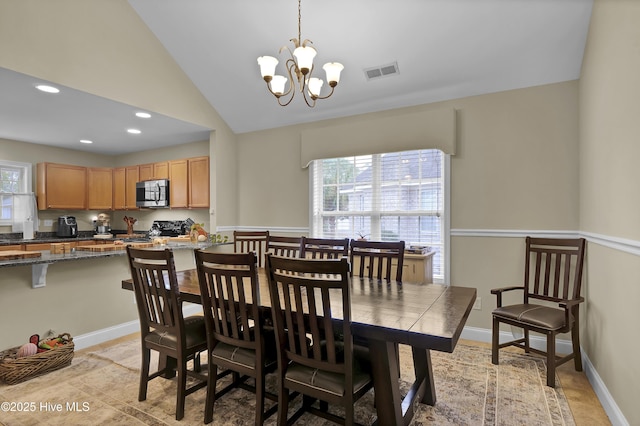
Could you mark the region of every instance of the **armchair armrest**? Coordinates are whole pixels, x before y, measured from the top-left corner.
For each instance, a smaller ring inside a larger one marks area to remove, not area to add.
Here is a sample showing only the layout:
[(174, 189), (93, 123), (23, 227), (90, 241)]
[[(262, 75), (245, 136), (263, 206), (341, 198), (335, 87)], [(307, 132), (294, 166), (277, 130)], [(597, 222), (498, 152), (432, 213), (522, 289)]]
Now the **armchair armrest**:
[(581, 303), (585, 301), (584, 297), (578, 297), (580, 298), (572, 299), (564, 299), (559, 302), (560, 307), (565, 309), (570, 308)]
[(525, 290), (524, 286), (510, 286), (508, 287), (498, 288), (490, 290), (491, 294), (492, 294), (496, 295), (497, 299), (497, 307), (501, 307), (502, 305), (502, 293), (509, 291), (518, 290)]

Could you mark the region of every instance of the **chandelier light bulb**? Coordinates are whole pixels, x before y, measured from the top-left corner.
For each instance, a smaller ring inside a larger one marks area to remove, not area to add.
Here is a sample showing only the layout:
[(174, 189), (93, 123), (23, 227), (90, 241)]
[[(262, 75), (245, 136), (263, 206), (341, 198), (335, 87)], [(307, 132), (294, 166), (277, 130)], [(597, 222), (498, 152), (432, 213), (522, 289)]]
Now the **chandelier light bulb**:
[(317, 53), (315, 49), (311, 47), (300, 46), (293, 51), (293, 55), (295, 56), (298, 68), (299, 68), (303, 75), (307, 75), (313, 66), (313, 60)]
[(312, 97), (313, 98), (317, 98), (320, 94), (321, 88), (323, 84), (323, 80), (322, 80), (318, 78), (310, 78), (308, 81), (308, 88), (309, 92)]
[(274, 75), (271, 81), (271, 89), (273, 93), (277, 96), (282, 96), (285, 92), (285, 87), (288, 80), (286, 77), (279, 75)]
[(323, 67), (324, 71), (325, 69), (327, 81), (331, 87), (333, 87), (338, 84), (340, 78), (340, 74), (344, 67), (342, 64), (335, 62), (328, 62)]
[(279, 61), (275, 57), (267, 56), (262, 56), (257, 59), (260, 68), (262, 77), (267, 82), (271, 80), (275, 73), (275, 68)]

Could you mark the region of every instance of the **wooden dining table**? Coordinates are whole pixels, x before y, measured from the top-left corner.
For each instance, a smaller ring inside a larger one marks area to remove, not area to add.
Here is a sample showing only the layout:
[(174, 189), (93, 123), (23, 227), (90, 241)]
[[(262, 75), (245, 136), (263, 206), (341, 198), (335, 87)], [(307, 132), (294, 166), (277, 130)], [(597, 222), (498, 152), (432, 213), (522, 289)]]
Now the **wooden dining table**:
[[(430, 284), (390, 281), (356, 277), (351, 278), (351, 309), (353, 335), (367, 339), (370, 351), (378, 425), (408, 425), (420, 403), (434, 405), (437, 400), (430, 354), (430, 350), (453, 352), (476, 298), (476, 288)], [(415, 380), (404, 397), (401, 393), (397, 357), (397, 344), (409, 345), (412, 350)], [(182, 301), (201, 304), (197, 272), (193, 269), (177, 272)], [(261, 296), (260, 306), (267, 310), (271, 309), (267, 278), (263, 268), (259, 273), (260, 292)], [(133, 290), (132, 280), (122, 280), (122, 289)]]

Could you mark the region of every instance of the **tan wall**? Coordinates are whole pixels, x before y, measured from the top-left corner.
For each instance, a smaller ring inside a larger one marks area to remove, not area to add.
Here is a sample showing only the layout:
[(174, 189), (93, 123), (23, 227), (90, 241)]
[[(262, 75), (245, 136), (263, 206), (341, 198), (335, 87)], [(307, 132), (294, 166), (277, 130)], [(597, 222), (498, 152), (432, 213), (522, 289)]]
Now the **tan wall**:
[[(636, 248), (640, 239), (640, 192), (637, 188), (640, 177), (637, 161), (640, 156), (640, 104), (637, 97), (640, 92), (640, 2), (595, 0), (580, 82), (580, 228), (582, 232), (596, 235), (610, 241), (616, 238), (629, 241)], [(609, 392), (630, 424), (640, 424), (640, 386), (640, 364), (637, 360), (640, 347), (636, 329), (640, 321), (640, 283), (638, 277), (640, 262), (637, 249), (631, 254), (591, 242), (588, 247), (587, 278), (587, 312), (583, 336), (583, 346)]]
[[(453, 229), (494, 230), (575, 231), (578, 227), (578, 132), (577, 120), (578, 82), (563, 83), (485, 95), (400, 110), (394, 113), (453, 107), (458, 110), (458, 131), (457, 154), (451, 157), (451, 225)], [(308, 169), (302, 169), (299, 164), (300, 136), (303, 129), (328, 124), (324, 122), (238, 135), (238, 160), (239, 224), (245, 226), (308, 227), (309, 199)], [(483, 302), (481, 311), (472, 311), (467, 326), (491, 329), (490, 311), (496, 302), (489, 289), (503, 285), (510, 285), (521, 281), (524, 255), (524, 241), (520, 238), (484, 238), (459, 236), (452, 238), (451, 284), (476, 287)], [(329, 144), (346, 143), (357, 135), (345, 134), (342, 139), (325, 141)], [(377, 117), (388, 112), (357, 117), (358, 122), (365, 120), (375, 121)], [(393, 142), (389, 141), (389, 151), (393, 151)], [(342, 125), (350, 119), (340, 119)]]

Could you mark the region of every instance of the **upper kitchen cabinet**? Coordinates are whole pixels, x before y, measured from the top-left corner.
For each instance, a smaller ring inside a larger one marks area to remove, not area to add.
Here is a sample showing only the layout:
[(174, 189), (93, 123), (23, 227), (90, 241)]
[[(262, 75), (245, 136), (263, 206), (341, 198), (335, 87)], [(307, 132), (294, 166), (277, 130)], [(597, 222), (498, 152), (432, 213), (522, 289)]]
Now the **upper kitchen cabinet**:
[(87, 168), (87, 174), (88, 188), (87, 192), (88, 210), (109, 210), (113, 209), (113, 173), (111, 168)]
[(137, 209), (136, 204), (136, 184), (139, 180), (139, 166), (131, 166), (127, 167), (117, 168), (113, 169), (113, 208), (116, 210), (128, 210)]
[(170, 204), (171, 208), (188, 208), (188, 159), (183, 159), (181, 160), (173, 160), (169, 162), (170, 197)]
[(194, 208), (208, 208), (210, 203), (209, 196), (209, 180), (210, 176), (209, 161), (209, 156), (204, 157), (189, 158), (189, 207)]
[(139, 165), (139, 180), (142, 181), (158, 179), (169, 179), (169, 163), (165, 161), (166, 162), (151, 163), (147, 164)]
[(169, 161), (170, 197), (170, 202), (171, 208), (209, 208), (209, 156)]
[(70, 165), (50, 163), (37, 163), (37, 201), (39, 210), (52, 209), (68, 209), (83, 210), (87, 208), (87, 169), (83, 167)]

